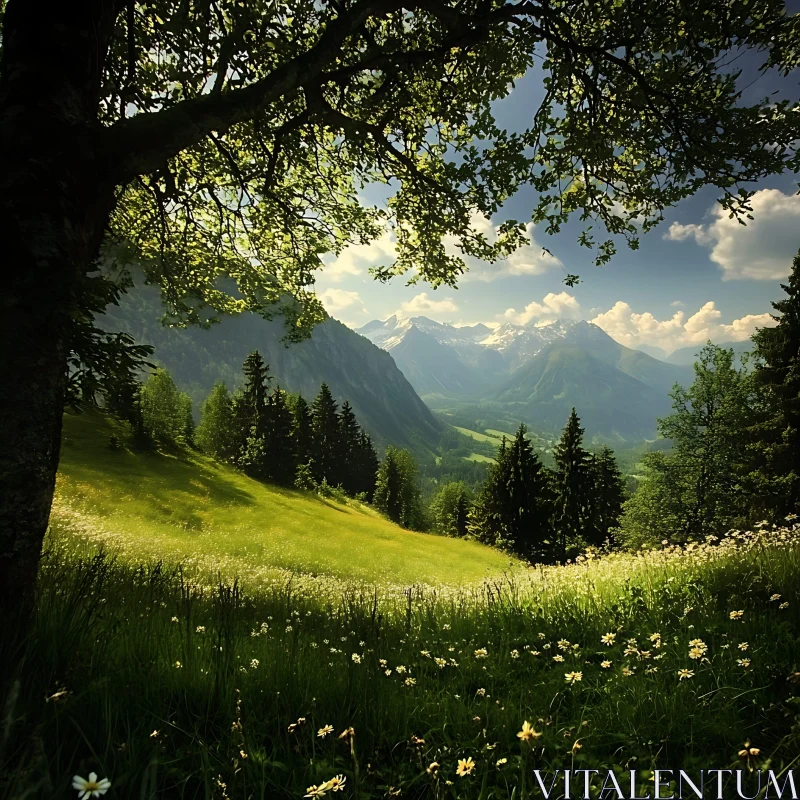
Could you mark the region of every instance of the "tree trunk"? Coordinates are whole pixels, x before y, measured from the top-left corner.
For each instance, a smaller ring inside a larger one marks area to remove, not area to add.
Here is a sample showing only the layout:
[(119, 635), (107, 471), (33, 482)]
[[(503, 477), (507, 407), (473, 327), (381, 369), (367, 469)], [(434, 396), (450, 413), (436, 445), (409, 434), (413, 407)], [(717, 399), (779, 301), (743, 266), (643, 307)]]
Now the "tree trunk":
[(34, 598), (36, 571), (50, 511), (59, 456), (70, 316), (86, 273), (97, 254), (113, 202), (110, 165), (103, 163), (98, 112), (101, 73), (108, 47), (115, 11), (113, 2), (93, 0), (55, 4), (25, 0), (9, 0), (3, 24), (3, 53), (0, 65), (0, 252), (7, 267), (0, 299), (0, 569), (0, 615), (29, 612)]

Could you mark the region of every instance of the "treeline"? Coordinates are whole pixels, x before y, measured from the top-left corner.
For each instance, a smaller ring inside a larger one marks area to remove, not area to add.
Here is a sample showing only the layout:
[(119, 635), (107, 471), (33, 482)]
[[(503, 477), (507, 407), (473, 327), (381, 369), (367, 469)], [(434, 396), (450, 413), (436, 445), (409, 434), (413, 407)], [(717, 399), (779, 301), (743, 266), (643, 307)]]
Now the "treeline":
[(473, 538), (490, 545), (502, 547), (530, 561), (541, 562), (563, 561), (589, 546), (607, 546), (613, 543), (613, 531), (617, 526), (624, 499), (624, 484), (612, 451), (605, 446), (599, 453), (591, 453), (583, 448), (583, 430), (574, 408), (554, 453), (556, 469), (549, 469), (542, 464), (527, 435), (525, 426), (521, 424), (513, 440), (503, 438), (494, 463), (489, 466), (486, 480), (474, 494), (462, 481), (444, 484), (431, 502), (429, 513), (431, 528), (440, 534)]
[(753, 349), (737, 369), (732, 351), (707, 343), (694, 366), (695, 380), (689, 388), (677, 386), (672, 391), (673, 413), (658, 421), (660, 434), (673, 442), (671, 451), (648, 454), (643, 460), (644, 477), (633, 497), (626, 501), (619, 531), (624, 544), (635, 547), (666, 541), (682, 543), (708, 536), (718, 536), (732, 529), (748, 529), (762, 521), (779, 524), (800, 514), (800, 257), (798, 253), (787, 285), (781, 285), (787, 296), (774, 304), (776, 326), (761, 328), (753, 335)]
[(232, 394), (223, 383), (216, 384), (203, 404), (199, 425), (193, 426), (191, 398), (179, 391), (167, 370), (157, 368), (144, 384), (126, 386), (124, 392), (110, 393), (106, 397), (109, 409), (132, 422), (136, 437), (143, 447), (150, 443), (193, 445), (215, 458), (235, 465), (253, 478), (299, 489), (338, 488), (347, 495), (371, 501), (375, 494), (379, 460), (370, 436), (361, 428), (348, 400), (338, 406), (325, 383), (311, 405), (300, 395), (289, 394), (278, 386), (270, 387), (273, 379), (261, 354), (256, 351), (249, 355), (243, 365), (243, 389)]

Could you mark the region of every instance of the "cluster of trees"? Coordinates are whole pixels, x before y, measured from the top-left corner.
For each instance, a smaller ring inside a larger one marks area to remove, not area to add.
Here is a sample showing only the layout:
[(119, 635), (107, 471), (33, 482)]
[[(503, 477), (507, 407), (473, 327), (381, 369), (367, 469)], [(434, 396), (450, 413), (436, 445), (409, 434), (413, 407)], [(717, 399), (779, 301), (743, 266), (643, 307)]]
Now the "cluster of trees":
[(223, 383), (216, 384), (203, 405), (202, 417), (195, 434), (196, 444), (210, 455), (236, 464), (253, 477), (282, 485), (309, 488), (319, 485), (337, 486), (350, 496), (361, 495), (371, 500), (374, 495), (378, 460), (371, 438), (360, 426), (349, 402), (345, 400), (339, 408), (325, 383), (311, 405), (300, 395), (291, 395), (277, 387), (269, 388), (272, 378), (261, 354), (256, 351), (249, 355), (243, 365), (244, 385), (242, 390), (232, 395)]
[(200, 422), (195, 429), (190, 397), (179, 390), (167, 370), (157, 368), (144, 384), (123, 383), (118, 391), (105, 393), (105, 401), (109, 410), (132, 423), (137, 442), (143, 447), (159, 444), (194, 445), (213, 457), (236, 465), (252, 477), (281, 485), (309, 489), (322, 485), (341, 488), (348, 495), (373, 499), (379, 463), (371, 438), (360, 426), (349, 401), (337, 405), (327, 385), (323, 383), (318, 395), (311, 405), (300, 395), (289, 394), (277, 386), (271, 389), (272, 378), (261, 354), (256, 351), (249, 355), (243, 364), (244, 386), (232, 395), (224, 383), (217, 383), (203, 403)]
[(536, 561), (561, 561), (589, 545), (601, 546), (611, 541), (612, 531), (617, 525), (624, 498), (624, 484), (612, 451), (605, 446), (599, 453), (590, 453), (583, 448), (583, 432), (574, 408), (554, 453), (556, 466), (553, 471), (543, 465), (528, 439), (525, 426), (521, 424), (512, 440), (503, 439), (494, 462), (489, 468), (486, 480), (474, 495), (461, 481), (443, 485), (430, 506), (431, 525), (438, 533), (454, 536), (468, 536), (488, 544), (505, 548), (524, 558)]
[(773, 304), (777, 326), (760, 328), (753, 337), (753, 352), (736, 367), (733, 351), (708, 343), (699, 354), (694, 366), (695, 380), (688, 389), (676, 385), (672, 392), (673, 414), (658, 421), (661, 435), (673, 442), (671, 452), (649, 453), (643, 460), (645, 475), (636, 493), (626, 502), (621, 522), (621, 538), (632, 547), (664, 540), (680, 542), (748, 527), (761, 520), (778, 522), (793, 514), (800, 514), (800, 257), (798, 253), (788, 285), (782, 286), (788, 297)]

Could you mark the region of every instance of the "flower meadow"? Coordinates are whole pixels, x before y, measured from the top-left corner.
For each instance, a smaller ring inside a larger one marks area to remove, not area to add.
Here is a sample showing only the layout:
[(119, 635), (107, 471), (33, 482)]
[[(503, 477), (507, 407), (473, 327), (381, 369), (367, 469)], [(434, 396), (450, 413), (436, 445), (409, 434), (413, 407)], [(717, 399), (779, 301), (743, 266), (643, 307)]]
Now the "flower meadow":
[(230, 575), (188, 577), (179, 564), (142, 563), (73, 548), (68, 540), (52, 541), (43, 561), (35, 625), (28, 639), (14, 645), (14, 631), (3, 629), (3, 713), (0, 731), (0, 797), (71, 797), (91, 789), (108, 798), (511, 798), (541, 797), (532, 770), (635, 769), (644, 778), (652, 769), (769, 768), (778, 773), (800, 765), (800, 529), (793, 520), (692, 545), (631, 553), (588, 554), (565, 566), (520, 568), (494, 581), (459, 587), (367, 585), (285, 574), (251, 591)]

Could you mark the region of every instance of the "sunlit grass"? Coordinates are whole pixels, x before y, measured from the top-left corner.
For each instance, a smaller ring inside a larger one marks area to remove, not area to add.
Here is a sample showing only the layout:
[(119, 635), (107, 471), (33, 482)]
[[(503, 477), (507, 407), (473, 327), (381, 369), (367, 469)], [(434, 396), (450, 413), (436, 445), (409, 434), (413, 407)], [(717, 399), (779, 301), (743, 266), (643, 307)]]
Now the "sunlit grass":
[(93, 545), (103, 545), (136, 559), (164, 558), (202, 571), (237, 576), (247, 584), (257, 584), (286, 571), (402, 585), (416, 583), (460, 585), (500, 574), (515, 564), (508, 557), (480, 544), (406, 531), (386, 520), (369, 507), (353, 502), (345, 504), (313, 495), (262, 484), (191, 451), (144, 453), (109, 448), (109, 436), (125, 437), (120, 425), (98, 414), (66, 415), (64, 439), (53, 517), (54, 527)]
[(502, 434), (498, 437), (488, 431), (485, 433), (481, 433), (464, 427), (454, 426), (456, 430), (457, 430), (463, 434), (472, 438), (477, 441), (486, 442), (493, 444), (499, 444), (499, 440), (505, 435), (508, 437), (508, 434)]

